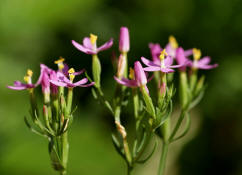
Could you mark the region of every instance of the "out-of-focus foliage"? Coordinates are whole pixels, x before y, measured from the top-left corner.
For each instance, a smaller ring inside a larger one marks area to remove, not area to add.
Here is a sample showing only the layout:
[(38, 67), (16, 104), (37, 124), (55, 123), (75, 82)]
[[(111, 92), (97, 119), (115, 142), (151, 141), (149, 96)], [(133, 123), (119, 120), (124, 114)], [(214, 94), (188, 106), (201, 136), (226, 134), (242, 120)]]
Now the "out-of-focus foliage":
[[(97, 34), (99, 38), (98, 43), (113, 37), (115, 41), (113, 49), (117, 49), (119, 28), (124, 25), (129, 27), (131, 36), (131, 51), (129, 57), (131, 63), (143, 56), (149, 57), (148, 42), (158, 42), (164, 45), (167, 41), (168, 36), (172, 34), (176, 36), (179, 43), (186, 48), (196, 47), (201, 48), (204, 55), (210, 55), (214, 62), (221, 64), (216, 70), (206, 72), (208, 85), (207, 92), (199, 108), (202, 123), (197, 136), (191, 142), (186, 144), (175, 167), (178, 173), (186, 175), (193, 174), (211, 174), (238, 175), (242, 173), (241, 167), (242, 163), (242, 112), (241, 108), (242, 88), (241, 76), (242, 72), (242, 52), (241, 48), (242, 34), (242, 0), (183, 0), (179, 1), (175, 0), (164, 1), (152, 0), (147, 1), (143, 0), (132, 1), (128, 0), (119, 1), (105, 0), (54, 0), (50, 1), (44, 0), (39, 1), (23, 0), (0, 0), (0, 114), (0, 174), (14, 175), (27, 174), (55, 174), (51, 169), (47, 151), (47, 144), (45, 140), (32, 134), (24, 125), (23, 116), (28, 114), (28, 97), (26, 92), (13, 92), (6, 88), (6, 84), (10, 84), (16, 79), (22, 79), (26, 69), (30, 68), (34, 70), (35, 81), (38, 75), (40, 62), (45, 63), (54, 68), (53, 61), (60, 56), (66, 57), (68, 63), (76, 69), (83, 68), (90, 70), (91, 58), (77, 51), (71, 44), (71, 38), (81, 42), (83, 37), (92, 33)], [(114, 174), (124, 174), (124, 164), (112, 146), (110, 134), (112, 119), (92, 98), (90, 90), (86, 89), (76, 89), (75, 101), (81, 106), (75, 115), (75, 121), (71, 131), (70, 142), (71, 146), (70, 153), (69, 169), (71, 175), (86, 174), (97, 174), (101, 175)], [(111, 51), (107, 51), (99, 55), (103, 65), (103, 81), (106, 93), (112, 93), (113, 77), (110, 59)], [(155, 172), (143, 170), (143, 174)]]

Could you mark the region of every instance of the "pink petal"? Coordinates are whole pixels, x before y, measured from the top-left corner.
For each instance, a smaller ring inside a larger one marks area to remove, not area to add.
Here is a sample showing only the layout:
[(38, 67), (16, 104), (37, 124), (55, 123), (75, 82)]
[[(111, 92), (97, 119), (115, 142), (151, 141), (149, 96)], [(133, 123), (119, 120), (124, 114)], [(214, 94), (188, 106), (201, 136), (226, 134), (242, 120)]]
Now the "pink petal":
[(82, 85), (88, 82), (88, 79), (86, 78), (84, 78), (79, 81), (75, 83), (72, 84), (75, 86), (77, 86)]
[(28, 88), (25, 86), (7, 86), (7, 88), (14, 90), (24, 90)]
[(88, 48), (84, 47), (78, 43), (73, 40), (72, 39), (72, 43), (74, 46), (75, 47), (79, 50), (87, 54), (96, 54), (96, 52)]
[(184, 56), (187, 57), (191, 55), (193, 55), (193, 49), (189, 49), (184, 51)]
[(96, 82), (91, 82), (91, 83), (83, 85), (78, 85), (81, 87), (89, 87), (94, 85), (95, 83)]
[(149, 60), (144, 57), (141, 57), (142, 62), (147, 66), (156, 66), (160, 67), (160, 64), (156, 64), (152, 61)]
[(85, 37), (83, 40), (83, 45), (84, 47), (89, 49), (92, 50), (93, 46), (92, 45), (89, 37)]
[(197, 68), (201, 69), (205, 69), (206, 70), (215, 68), (219, 65), (217, 64), (213, 64), (215, 65), (198, 65)]
[(66, 83), (58, 81), (50, 80), (50, 84), (51, 83), (57, 86), (66, 87), (68, 85)]
[(97, 52), (109, 49), (113, 44), (113, 39), (112, 38), (107, 42), (105, 43), (97, 49)]
[(81, 73), (85, 72), (85, 69), (83, 69), (81, 70), (72, 74), (76, 75), (74, 76), (78, 75), (83, 74)]
[(212, 60), (211, 59), (209, 56), (205, 56), (207, 57), (204, 57), (198, 61), (198, 65), (205, 65), (210, 64), (208, 63)]
[(137, 87), (138, 86), (136, 81), (135, 80), (131, 80), (124, 78), (121, 79), (121, 80), (114, 76), (114, 78), (118, 83), (128, 87)]
[(153, 66), (148, 66), (150, 67), (146, 67), (142, 70), (150, 72), (159, 71), (161, 70), (160, 65), (159, 67)]
[(161, 71), (165, 73), (170, 73), (175, 71), (173, 69), (165, 68), (161, 68)]
[(173, 58), (171, 56), (167, 56), (165, 60), (164, 59), (165, 66), (169, 66), (172, 65), (173, 61)]

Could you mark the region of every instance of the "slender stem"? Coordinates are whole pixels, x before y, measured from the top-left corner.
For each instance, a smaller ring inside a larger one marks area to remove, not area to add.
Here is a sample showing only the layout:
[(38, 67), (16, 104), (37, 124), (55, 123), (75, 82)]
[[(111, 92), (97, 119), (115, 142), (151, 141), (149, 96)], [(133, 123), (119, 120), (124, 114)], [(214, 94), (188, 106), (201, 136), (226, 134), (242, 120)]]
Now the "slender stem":
[[(73, 88), (68, 88), (67, 103), (67, 109), (66, 107), (67, 113), (69, 115), (71, 112), (72, 103), (73, 95)], [(70, 116), (66, 116), (68, 117)]]
[(133, 173), (132, 174), (133, 170), (133, 167), (128, 166), (127, 173), (127, 175), (132, 175)]
[(179, 90), (180, 101), (182, 108), (185, 108), (188, 102), (188, 89), (187, 76), (186, 72), (180, 72), (179, 76), (180, 74)]
[(68, 160), (69, 150), (68, 135), (68, 131), (66, 131), (62, 136), (62, 163), (64, 167), (65, 170), (63, 171), (66, 173), (67, 164)]
[(162, 149), (162, 152), (160, 160), (159, 168), (158, 175), (163, 175), (165, 172), (166, 161), (168, 150), (168, 146), (170, 145), (164, 142)]

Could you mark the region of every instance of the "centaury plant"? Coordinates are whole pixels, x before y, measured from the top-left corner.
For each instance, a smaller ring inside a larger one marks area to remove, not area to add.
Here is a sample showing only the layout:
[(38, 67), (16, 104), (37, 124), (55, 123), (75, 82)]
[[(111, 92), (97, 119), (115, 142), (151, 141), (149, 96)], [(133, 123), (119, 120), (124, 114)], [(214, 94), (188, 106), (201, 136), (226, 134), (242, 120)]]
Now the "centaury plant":
[[(198, 76), (199, 69), (211, 69), (217, 67), (217, 64), (210, 65), (210, 57), (201, 58), (201, 51), (195, 48), (186, 50), (179, 46), (175, 38), (170, 35), (168, 44), (163, 48), (158, 44), (150, 43), (149, 48), (151, 52), (152, 60), (142, 57), (134, 62), (134, 66), (129, 69), (128, 62), (128, 53), (130, 50), (129, 31), (127, 27), (121, 27), (120, 31), (119, 46), (120, 57), (113, 59), (116, 74), (113, 77), (116, 88), (111, 100), (106, 98), (102, 88), (101, 75), (102, 66), (98, 56), (99, 52), (111, 48), (113, 44), (113, 39), (111, 39), (100, 47), (97, 47), (97, 36), (93, 34), (83, 39), (83, 45), (72, 40), (72, 44), (79, 50), (92, 56), (92, 78), (85, 73), (86, 77), (74, 83), (75, 76), (83, 74), (84, 70), (77, 72), (72, 68), (70, 70), (62, 58), (54, 62), (58, 65), (58, 71), (53, 70), (42, 64), (40, 65), (41, 69), (40, 76), (37, 82), (33, 84), (31, 79), (33, 72), (29, 70), (24, 78), (25, 84), (15, 80), (14, 85), (7, 87), (14, 90), (28, 90), (30, 97), (32, 125), (25, 117), (25, 124), (34, 132), (47, 138), (49, 142), (49, 152), (54, 169), (58, 171), (62, 174), (66, 174), (69, 148), (68, 139), (68, 131), (72, 122), (75, 109), (72, 108), (73, 88), (77, 86), (82, 87), (87, 87), (92, 86), (92, 94), (97, 101), (105, 106), (107, 110), (113, 117), (113, 122), (116, 130), (112, 132), (112, 141), (116, 150), (126, 162), (127, 166), (127, 174), (131, 174), (136, 165), (145, 163), (152, 156), (156, 149), (158, 139), (162, 140), (162, 152), (159, 164), (158, 175), (163, 175), (164, 173), (168, 151), (170, 144), (186, 135), (189, 130), (191, 122), (190, 113), (191, 109), (197, 105), (203, 97), (205, 89), (205, 76)], [(178, 90), (180, 111), (180, 115), (177, 121), (171, 123), (171, 117), (173, 112), (174, 96)], [(131, 114), (130, 118), (133, 116), (134, 124), (131, 130), (127, 127), (131, 125), (124, 126), (122, 115)], [(34, 94), (35, 89), (38, 85), (42, 85), (43, 102), (37, 101)], [(184, 119), (186, 121), (184, 129), (179, 136), (177, 133)], [(39, 112), (37, 103), (41, 103), (43, 111)], [(152, 150), (147, 154), (146, 149), (152, 144)], [(175, 78), (179, 80), (176, 88)], [(149, 85), (152, 80), (155, 85), (153, 86)], [(133, 111), (125, 112), (130, 109)], [(145, 64), (144, 68), (141, 63)], [(150, 88), (155, 90), (149, 91)], [(189, 58), (193, 56), (193, 60)], [(178, 73), (174, 73), (176, 69)]]
[[(73, 118), (73, 114), (75, 110), (72, 107), (73, 92), (73, 88), (78, 86), (83, 87), (93, 86), (94, 82), (87, 84), (88, 80), (86, 77), (74, 83), (73, 81), (76, 75), (83, 74), (84, 70), (77, 72), (72, 68), (68, 70), (68, 66), (65, 64), (63, 64), (64, 58), (60, 58), (60, 59), (54, 62), (58, 65), (59, 70), (55, 71), (46, 66), (47, 65), (40, 64), (41, 70), (40, 75), (38, 81), (34, 84), (32, 84), (32, 78), (33, 72), (30, 70), (27, 71), (27, 75), (23, 78), (26, 83), (22, 83), (19, 81), (15, 81), (13, 86), (8, 86), (8, 88), (15, 90), (28, 90), (30, 97), (30, 105), (31, 103), (30, 115), (32, 119), (32, 125), (25, 116), (25, 122), (29, 129), (35, 133), (39, 135), (43, 136), (47, 138), (49, 142), (48, 148), (51, 161), (53, 168), (57, 171), (62, 175), (66, 174), (68, 158), (69, 149), (68, 136), (68, 131), (71, 125)], [(42, 86), (43, 101), (39, 102), (35, 97), (35, 91), (38, 85)], [(41, 113), (38, 107), (37, 103), (41, 103), (43, 109)]]

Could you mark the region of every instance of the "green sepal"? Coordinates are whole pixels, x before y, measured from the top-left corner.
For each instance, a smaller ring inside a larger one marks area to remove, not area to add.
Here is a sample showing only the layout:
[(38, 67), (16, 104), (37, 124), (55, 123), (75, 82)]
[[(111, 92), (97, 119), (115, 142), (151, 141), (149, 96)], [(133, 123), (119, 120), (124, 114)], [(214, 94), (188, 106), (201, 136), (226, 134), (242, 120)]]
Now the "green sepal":
[(145, 87), (142, 86), (141, 89), (141, 93), (142, 91), (143, 98), (145, 102), (146, 106), (145, 108), (146, 110), (152, 117), (154, 119), (156, 118), (155, 109), (151, 98), (147, 92), (146, 91)]

